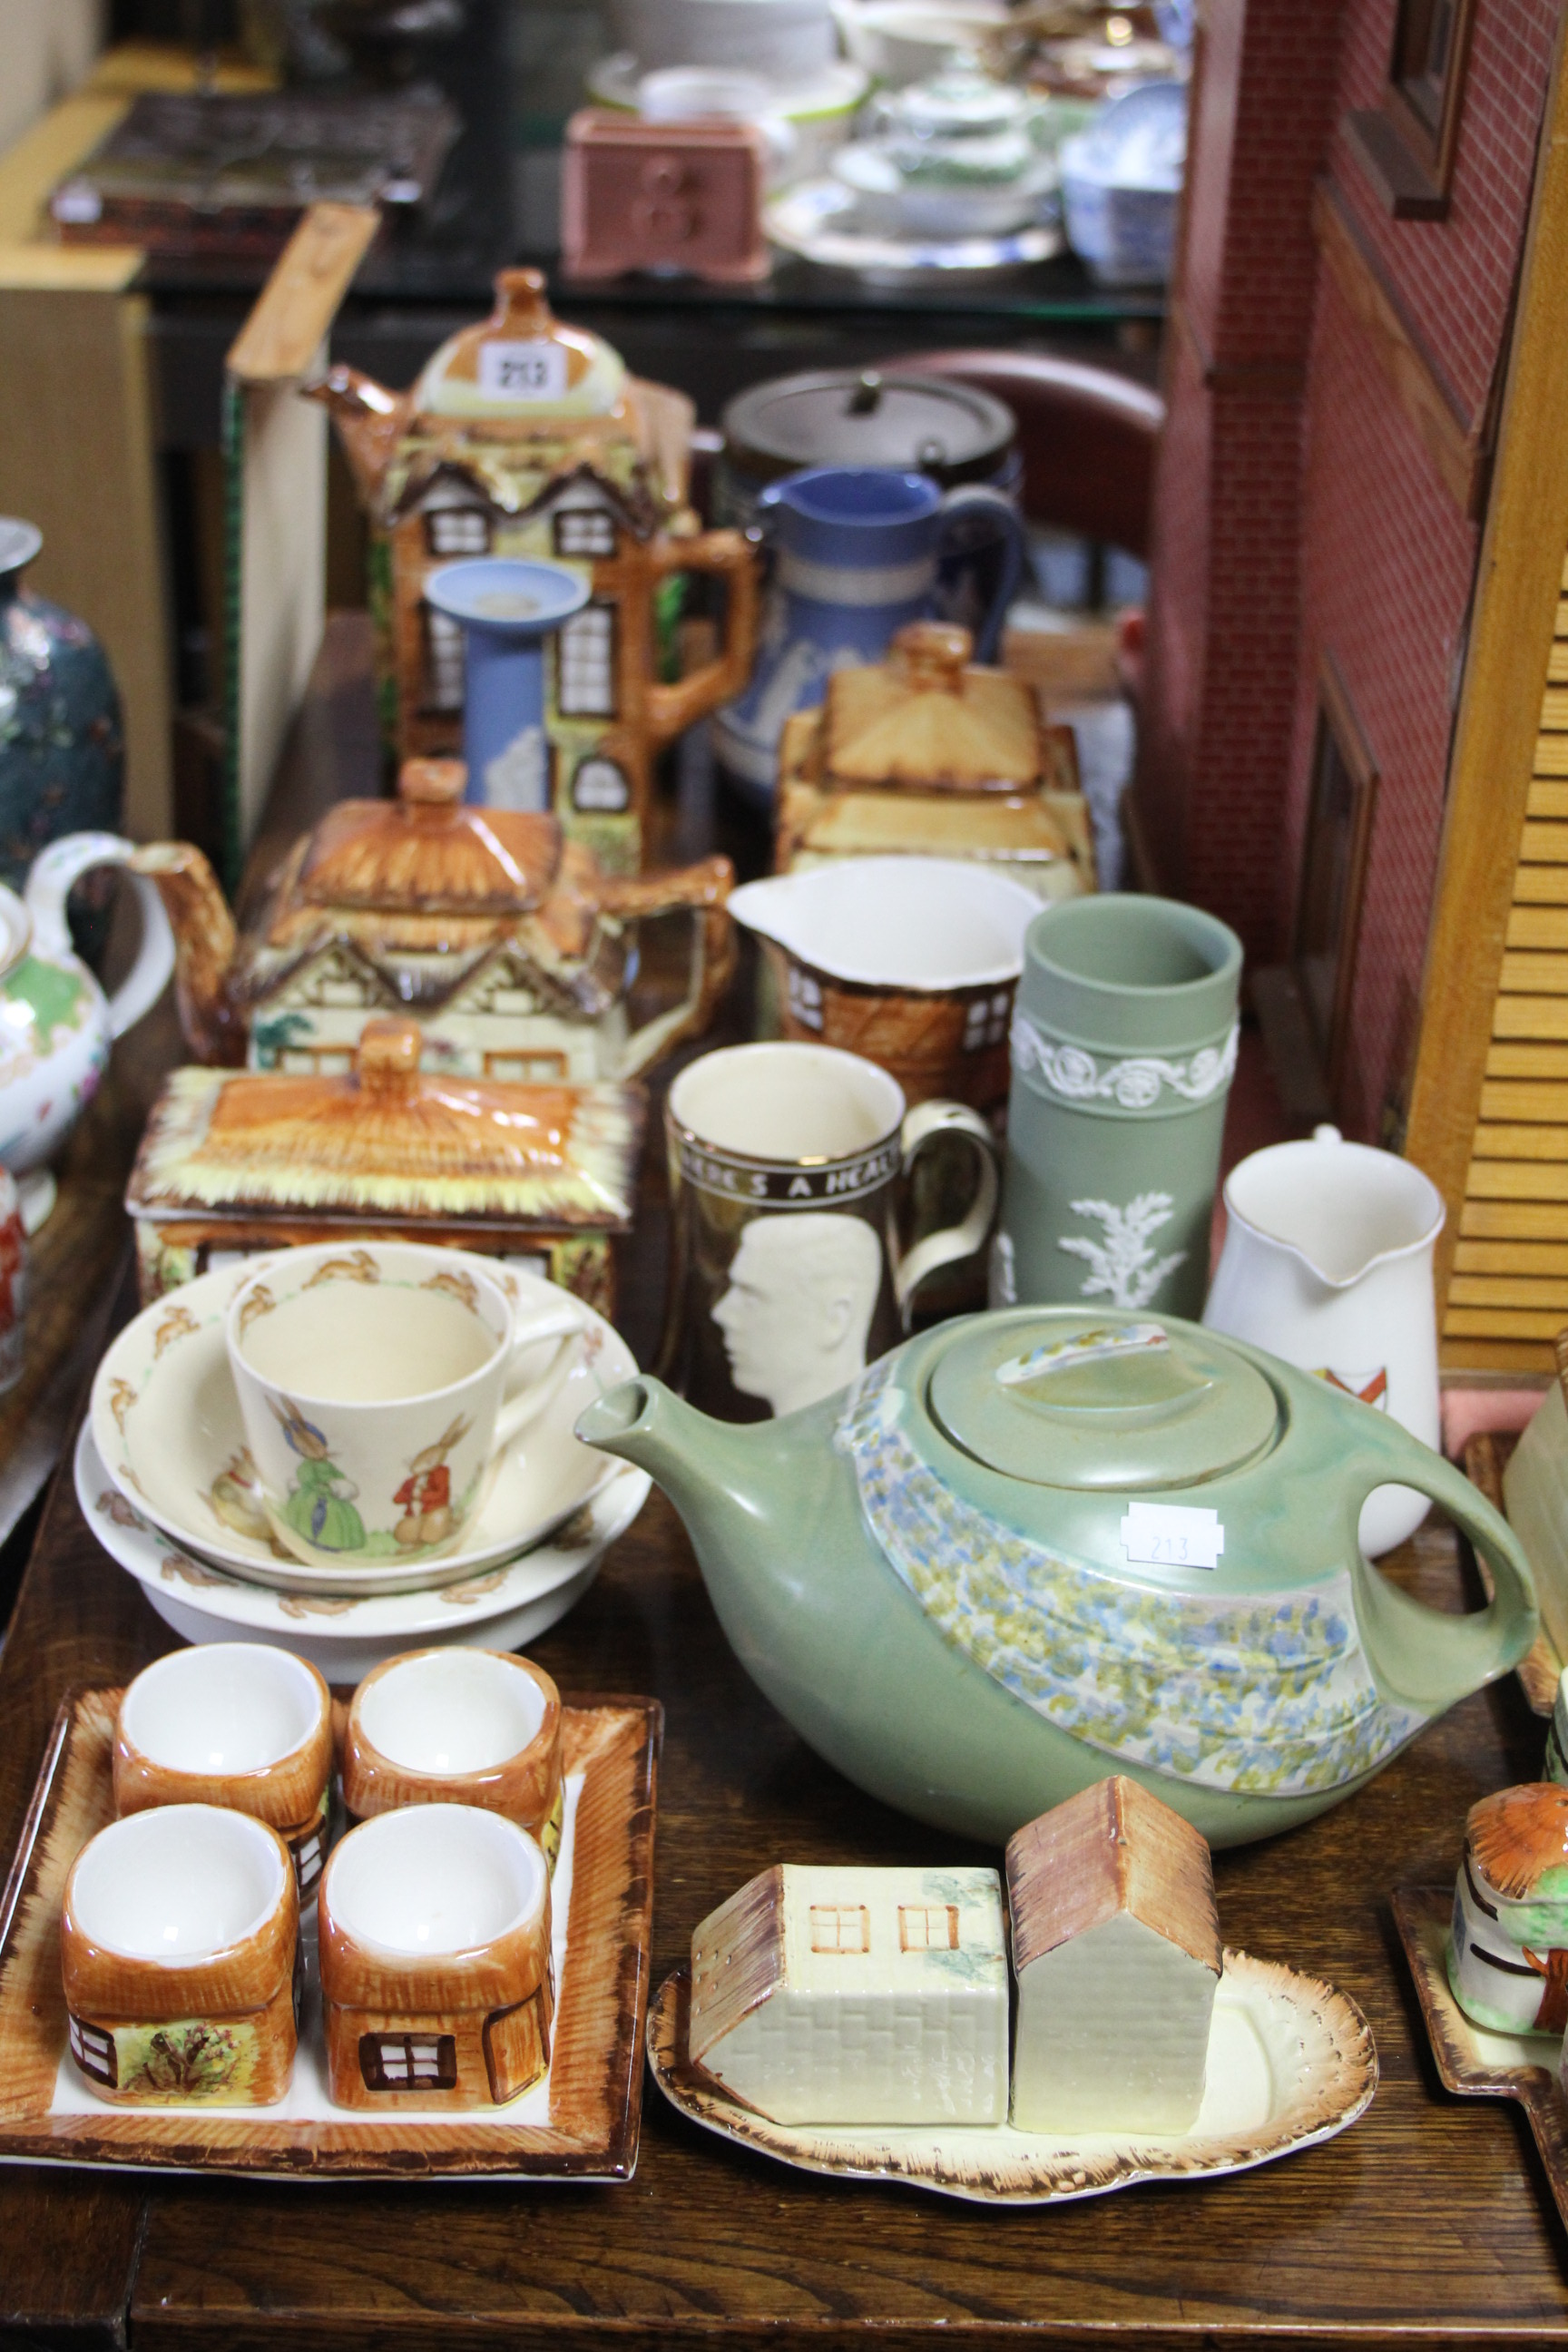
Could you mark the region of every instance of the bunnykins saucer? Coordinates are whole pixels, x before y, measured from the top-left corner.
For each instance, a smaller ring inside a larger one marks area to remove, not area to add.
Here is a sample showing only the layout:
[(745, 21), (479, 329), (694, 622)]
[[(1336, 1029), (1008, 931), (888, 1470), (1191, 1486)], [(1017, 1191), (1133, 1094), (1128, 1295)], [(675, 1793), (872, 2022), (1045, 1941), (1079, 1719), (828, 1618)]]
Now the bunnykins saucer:
[(176, 1542), (132, 1507), (108, 1477), (87, 1423), (79, 1433), (74, 1464), (76, 1491), (85, 1521), (112, 1559), (141, 1584), (150, 1605), (178, 1634), (193, 1643), (248, 1639), (274, 1643), (309, 1660), (332, 1683), (355, 1683), (382, 1662), (412, 1648), (457, 1641), (505, 1651), (531, 1643), (565, 1614), (592, 1583), (606, 1548), (631, 1527), (652, 1484), (642, 1470), (623, 1469), (550, 1537), (521, 1556), (439, 1588), (392, 1593), (341, 1595), (272, 1588), (229, 1574)]
[[(225, 1314), (236, 1291), (265, 1261), (253, 1257), (167, 1293), (132, 1321), (106, 1351), (93, 1385), (89, 1421), (102, 1465), (128, 1503), (181, 1547), (247, 1580), (295, 1591), (386, 1593), (460, 1582), (543, 1538), (595, 1496), (614, 1473), (615, 1465), (573, 1437), (574, 1419), (608, 1387), (637, 1370), (629, 1351), (612, 1326), (587, 1307), (570, 1368), (548, 1407), (497, 1458), (489, 1492), (459, 1548), (438, 1556), (313, 1565), (286, 1553), (271, 1536), (246, 1438), (225, 1344)], [(560, 1291), (541, 1278), (481, 1259), (481, 1268), (531, 1307), (560, 1299)], [(468, 1253), (452, 1251), (454, 1268), (468, 1264)]]

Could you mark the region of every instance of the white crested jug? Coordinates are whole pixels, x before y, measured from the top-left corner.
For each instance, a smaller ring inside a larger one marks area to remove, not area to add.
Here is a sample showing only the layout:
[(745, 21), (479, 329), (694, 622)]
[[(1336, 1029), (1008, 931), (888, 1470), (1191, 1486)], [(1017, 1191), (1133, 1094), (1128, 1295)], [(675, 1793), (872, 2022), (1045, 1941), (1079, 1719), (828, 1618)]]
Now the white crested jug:
[[(1394, 1419), (1426, 1445), (1440, 1448), (1440, 1416), (1433, 1256), (1445, 1215), (1441, 1196), (1420, 1169), (1388, 1151), (1343, 1140), (1336, 1128), (1322, 1125), (1310, 1139), (1267, 1147), (1240, 1162), (1226, 1181), (1226, 1234), (1202, 1320), (1211, 1328), (1262, 1347)], [(1411, 1536), (1429, 1509), (1429, 1499), (1408, 1487), (1389, 1486), (1373, 1490), (1359, 1520), (1362, 1550), (1373, 1559)]]

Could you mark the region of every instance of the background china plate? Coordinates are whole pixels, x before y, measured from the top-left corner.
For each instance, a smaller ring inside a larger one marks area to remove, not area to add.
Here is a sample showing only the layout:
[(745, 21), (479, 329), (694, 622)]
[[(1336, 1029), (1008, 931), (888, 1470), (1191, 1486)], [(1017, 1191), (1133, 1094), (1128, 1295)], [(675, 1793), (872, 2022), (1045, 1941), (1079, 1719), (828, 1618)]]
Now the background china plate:
[[(128, 1324), (107, 1350), (94, 1379), (90, 1416), (99, 1457), (125, 1500), (182, 1547), (249, 1580), (300, 1591), (382, 1592), (456, 1581), (514, 1556), (569, 1517), (614, 1474), (615, 1464), (574, 1439), (574, 1420), (604, 1390), (636, 1372), (635, 1360), (611, 1325), (586, 1307), (587, 1328), (562, 1388), (538, 1418), (505, 1451), (494, 1486), (458, 1549), (433, 1558), (323, 1566), (279, 1557), (269, 1542), (247, 1535), (217, 1517), (207, 1490), (246, 1454), (244, 1430), (226, 1357), (223, 1317), (236, 1289), (263, 1261), (255, 1257), (168, 1292)], [(452, 1250), (454, 1267), (475, 1263), (525, 1304), (557, 1302), (559, 1291), (542, 1278)]]
[(873, 232), (861, 226), (856, 196), (836, 179), (821, 178), (798, 182), (768, 201), (763, 207), (763, 227), (771, 241), (818, 265), (854, 270), (871, 283), (897, 286), (940, 280), (951, 283), (1026, 268), (1055, 257), (1063, 248), (1063, 232), (1052, 222), (1042, 222), (1002, 235), (941, 240), (903, 238)]
[(235, 1578), (188, 1553), (135, 1510), (111, 1483), (97, 1452), (89, 1423), (82, 1424), (75, 1454), (76, 1492), (87, 1524), (113, 1559), (141, 1583), (153, 1608), (178, 1633), (191, 1642), (244, 1639), (275, 1643), (314, 1663), (329, 1681), (357, 1681), (374, 1664), (411, 1646), (451, 1641), (509, 1650), (531, 1642), (563, 1616), (591, 1583), (605, 1549), (628, 1528), (643, 1506), (651, 1484), (647, 1473), (623, 1466), (548, 1542), (458, 1584), (415, 1592), (334, 1597), (266, 1588)]
[(647, 2055), (658, 2085), (673, 2105), (701, 2126), (799, 2168), (859, 2179), (891, 2180), (971, 2200), (1016, 2204), (1064, 2201), (1110, 2192), (1146, 2180), (1205, 2179), (1247, 2169), (1335, 2136), (1363, 2115), (1376, 2089), (1379, 2070), (1371, 2030), (1355, 2002), (1322, 1981), (1227, 1948), (1211, 2029), (1207, 2087), (1198, 2120), (1191, 2134), (1142, 2137), (1097, 2134), (1068, 2141), (1017, 2131), (1010, 2126), (938, 2132), (900, 2127), (782, 2126), (742, 2106), (691, 2068), (687, 2056), (689, 1978), (685, 1969), (667, 1979), (649, 2010)]

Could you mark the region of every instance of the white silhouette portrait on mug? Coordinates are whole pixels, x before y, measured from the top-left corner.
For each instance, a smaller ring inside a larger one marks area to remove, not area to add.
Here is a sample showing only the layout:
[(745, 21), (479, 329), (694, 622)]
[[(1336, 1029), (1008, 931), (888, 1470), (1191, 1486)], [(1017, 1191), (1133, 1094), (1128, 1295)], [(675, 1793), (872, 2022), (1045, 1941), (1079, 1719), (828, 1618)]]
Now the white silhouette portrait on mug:
[(868, 1339), (881, 1280), (883, 1250), (872, 1225), (853, 1214), (807, 1212), (755, 1219), (746, 1226), (729, 1270), (729, 1286), (711, 1312), (724, 1337), (733, 1386), (740, 1393), (764, 1399), (775, 1416), (788, 1413), (832, 1394), (865, 1369)]

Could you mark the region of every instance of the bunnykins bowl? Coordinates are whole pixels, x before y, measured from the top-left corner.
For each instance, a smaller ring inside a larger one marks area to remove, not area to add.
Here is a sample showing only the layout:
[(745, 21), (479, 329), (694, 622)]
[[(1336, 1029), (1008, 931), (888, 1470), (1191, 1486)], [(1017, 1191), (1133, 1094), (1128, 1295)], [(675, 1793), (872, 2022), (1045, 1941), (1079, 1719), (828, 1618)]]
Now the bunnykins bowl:
[[(938, 1825), (1000, 1843), (1033, 1816), (1117, 1768), (1141, 1780), (1218, 1845), (1244, 1843), (1305, 1821), (1354, 1792), (1436, 1715), (1519, 1662), (1537, 1629), (1531, 1577), (1517, 1538), (1464, 1476), (1387, 1419), (1263, 1352), (1176, 1318), (1108, 1310), (1024, 1308), (950, 1321), (905, 1343), (831, 1398), (758, 1426), (710, 1421), (647, 1376), (611, 1391), (579, 1419), (578, 1434), (650, 1470), (682, 1512), (722, 1627), (752, 1678), (808, 1743), (868, 1791)], [(1486, 1611), (1460, 1619), (1422, 1607), (1365, 1563), (1355, 1538), (1360, 1507), (1372, 1488), (1395, 1480), (1437, 1499), (1490, 1563), (1497, 1596)]]

